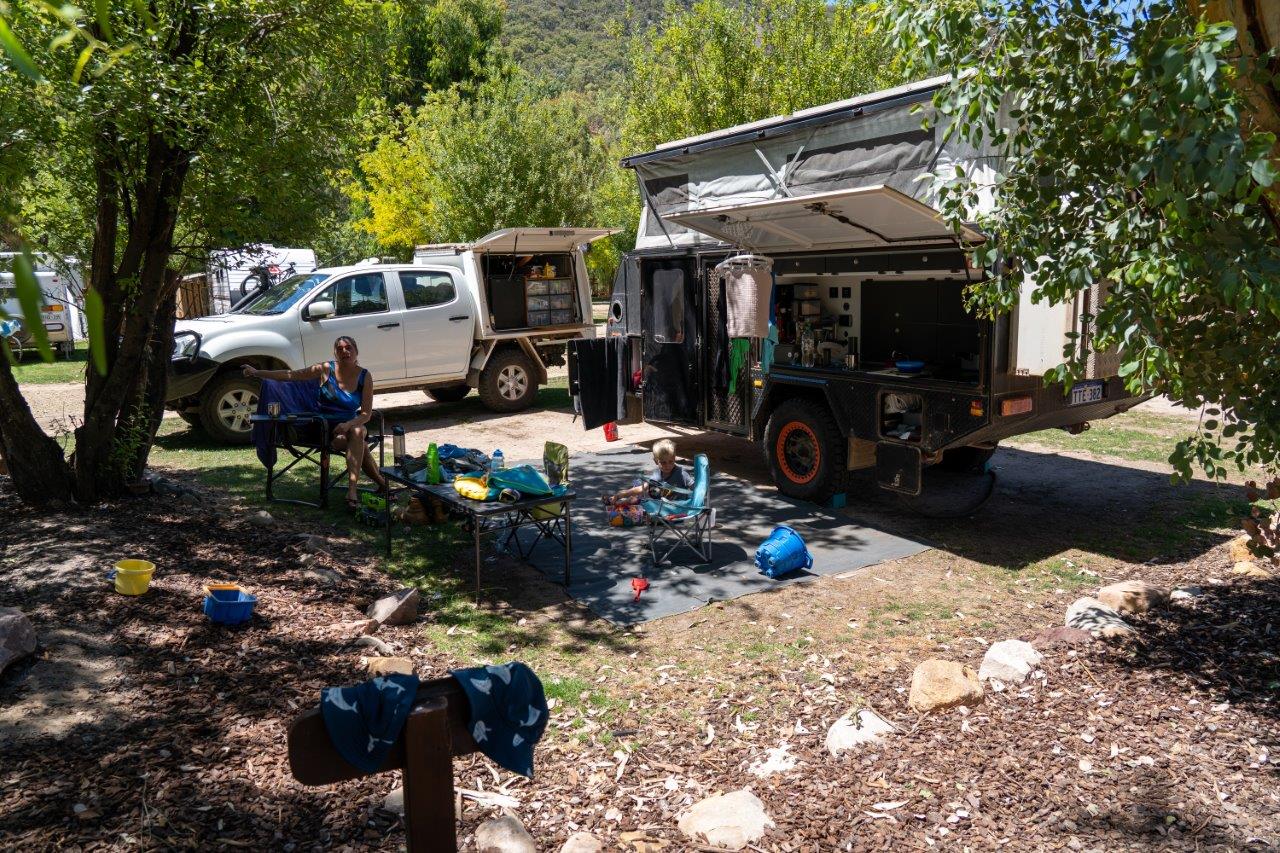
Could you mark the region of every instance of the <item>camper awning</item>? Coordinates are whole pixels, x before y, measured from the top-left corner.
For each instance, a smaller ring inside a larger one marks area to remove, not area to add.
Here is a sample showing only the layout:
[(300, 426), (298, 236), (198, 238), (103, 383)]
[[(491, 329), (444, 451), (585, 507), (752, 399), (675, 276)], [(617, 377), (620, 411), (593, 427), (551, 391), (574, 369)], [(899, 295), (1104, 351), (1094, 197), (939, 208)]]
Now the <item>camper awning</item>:
[[(878, 247), (950, 239), (955, 236), (933, 208), (890, 187), (872, 186), (854, 189), (833, 191), (791, 198), (752, 202), (666, 214), (663, 219), (735, 245), (762, 252)], [(980, 242), (983, 238), (979, 232), (965, 227), (960, 235), (965, 242)]]
[(619, 232), (615, 229), (589, 228), (567, 228), (509, 228), (492, 232), (476, 241), (471, 247), (475, 252), (504, 253), (547, 253), (568, 252), (580, 245), (588, 244)]

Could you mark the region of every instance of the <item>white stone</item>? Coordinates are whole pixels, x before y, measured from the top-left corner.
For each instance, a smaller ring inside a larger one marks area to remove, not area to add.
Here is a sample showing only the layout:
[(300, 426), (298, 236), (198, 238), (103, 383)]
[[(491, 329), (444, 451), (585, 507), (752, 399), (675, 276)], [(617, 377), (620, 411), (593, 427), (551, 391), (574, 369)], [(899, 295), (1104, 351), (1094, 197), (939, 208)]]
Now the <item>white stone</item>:
[(34, 652), (37, 644), (36, 632), (32, 624), (22, 611), (8, 607), (0, 607), (0, 671), (4, 670), (11, 662)]
[(254, 513), (248, 517), (248, 522), (254, 525), (265, 528), (275, 527), (276, 521), (266, 510), (261, 510)]
[(536, 846), (532, 838), (521, 822), (511, 814), (488, 820), (481, 824), (476, 831), (476, 847), (479, 853), (536, 853)]
[(384, 597), (374, 602), (367, 610), (367, 617), (377, 620), (380, 624), (393, 626), (411, 623), (417, 619), (419, 602), (419, 591), (415, 588), (404, 588), (392, 595)]
[(979, 678), (983, 681), (995, 680), (1008, 684), (1021, 684), (1041, 662), (1042, 656), (1031, 644), (1020, 640), (1005, 640), (994, 643), (988, 649), (979, 668)]
[(382, 807), (385, 810), (399, 815), (403, 815), (405, 811), (404, 800), (404, 788), (401, 786), (395, 788), (388, 793), (383, 802)]
[(894, 731), (893, 726), (870, 709), (850, 709), (847, 713), (832, 724), (826, 736), (825, 746), (834, 757), (843, 751), (852, 750), (877, 743)]
[(765, 755), (757, 758), (748, 768), (748, 772), (762, 778), (778, 773), (789, 771), (796, 766), (797, 760), (790, 752), (788, 743), (784, 740), (778, 747), (767, 749)]
[(1204, 593), (1203, 588), (1199, 586), (1178, 587), (1173, 590), (1170, 596), (1171, 601), (1179, 601), (1183, 602), (1190, 601), (1203, 597)]
[(1118, 612), (1092, 597), (1082, 597), (1068, 607), (1064, 622), (1065, 626), (1090, 631), (1094, 636), (1113, 637), (1132, 634), (1133, 630)]
[(763, 804), (750, 790), (742, 789), (727, 794), (712, 796), (695, 804), (679, 818), (678, 827), (690, 840), (718, 846), (731, 850), (740, 850), (763, 837), (767, 828), (775, 825), (764, 809)]
[(576, 832), (568, 838), (560, 849), (560, 853), (602, 853), (604, 848), (602, 842), (589, 832)]

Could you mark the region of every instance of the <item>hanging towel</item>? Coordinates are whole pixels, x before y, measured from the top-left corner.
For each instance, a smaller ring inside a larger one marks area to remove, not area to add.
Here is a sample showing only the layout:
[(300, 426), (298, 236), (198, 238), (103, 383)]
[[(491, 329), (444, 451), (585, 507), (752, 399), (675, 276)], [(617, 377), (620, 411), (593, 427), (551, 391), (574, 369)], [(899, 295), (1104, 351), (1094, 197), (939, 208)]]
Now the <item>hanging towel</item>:
[(326, 729), (334, 746), (346, 761), (366, 773), (375, 773), (380, 769), (401, 731), (411, 709), (420, 682), (416, 675), (395, 673), (352, 686), (323, 688), (321, 692), (321, 712)]
[(571, 392), (580, 403), (585, 429), (594, 429), (612, 421), (618, 421), (625, 413), (623, 359), (625, 339), (621, 337), (583, 339), (570, 341), (572, 357), (570, 361), (571, 370), (570, 381)]
[(548, 708), (541, 682), (529, 667), (519, 661), (506, 664), (453, 670), (451, 674), (460, 684), (470, 700), (470, 728), (472, 736), (480, 750), (503, 768), (530, 778), (533, 774), (533, 747), (540, 739), (548, 723)]
[[(290, 382), (270, 380), (262, 380), (259, 392), (257, 415), (267, 415), (269, 403), (280, 403), (282, 414), (311, 415), (319, 411), (319, 384), (314, 382)], [(251, 426), (251, 436), (260, 462), (267, 468), (273, 467), (277, 460), (277, 448), (272, 442), (272, 424), (259, 421)], [(288, 429), (286, 425), (276, 424), (274, 429)], [(318, 437), (323, 440), (328, 436), (323, 434)]]
[(748, 360), (750, 349), (750, 340), (746, 338), (733, 338), (730, 343), (728, 393), (731, 397), (737, 394), (737, 385), (744, 366)]
[(772, 275), (769, 268), (762, 266), (729, 266), (723, 271), (727, 304), (727, 333), (729, 337), (744, 337), (765, 338), (768, 333), (768, 310), (772, 289)]

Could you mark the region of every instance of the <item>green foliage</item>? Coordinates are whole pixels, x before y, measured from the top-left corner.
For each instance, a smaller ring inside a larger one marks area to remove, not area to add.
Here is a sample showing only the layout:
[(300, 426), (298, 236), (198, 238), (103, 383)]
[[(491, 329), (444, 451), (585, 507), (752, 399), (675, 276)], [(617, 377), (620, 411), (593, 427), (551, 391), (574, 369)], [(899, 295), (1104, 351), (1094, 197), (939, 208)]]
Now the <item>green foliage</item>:
[(497, 40), (502, 29), (504, 8), (500, 0), (435, 0), (431, 2), (404, 0), (393, 7), (391, 15), (392, 49), (397, 55), (399, 67), (388, 76), (388, 100), (393, 104), (419, 105), (428, 92), (447, 90), (451, 85), (482, 79), (502, 63)]
[[(1027, 276), (1034, 276), (1039, 301), (1071, 303), (1098, 282), (1110, 283), (1106, 297), (1091, 309), (1095, 348), (1121, 347), (1121, 374), (1132, 392), (1165, 394), (1187, 406), (1211, 405), (1196, 437), (1180, 444), (1171, 459), (1181, 477), (1190, 477), (1192, 463), (1219, 477), (1228, 465), (1276, 465), (1280, 443), (1280, 266), (1276, 231), (1261, 200), (1277, 174), (1268, 154), (1276, 139), (1252, 125), (1245, 101), (1232, 83), (1241, 75), (1259, 73), (1236, 59), (1236, 34), (1230, 26), (1197, 20), (1173, 2), (1150, 2), (1136, 9), (1126, 0), (1065, 4), (1043, 0), (990, 0), (922, 6), (909, 0), (891, 0), (885, 13), (897, 47), (919, 73), (949, 72), (956, 76), (933, 100), (939, 122), (968, 142), (992, 144), (1003, 156), (990, 161), (990, 174), (940, 173), (934, 177), (944, 215), (953, 223), (974, 219), (998, 240), (974, 252), (980, 264), (1010, 258), (972, 293), (975, 306), (992, 313), (1011, 309)], [(1083, 374), (1084, 355), (1074, 343), (1064, 352), (1064, 365), (1047, 379), (1072, 382)]]
[(632, 41), (626, 88), (627, 112), (622, 136), (632, 151), (650, 148), (659, 143), (847, 98), (902, 82), (899, 65), (885, 38), (871, 30), (872, 18), (863, 2), (828, 3), (823, 0), (759, 0), (741, 5), (717, 0), (700, 0), (687, 10), (674, 9), (663, 22)]
[(596, 197), (616, 169), (602, 137), (592, 131), (583, 99), (568, 95), (553, 96), (533, 81), (518, 75), (484, 82), (470, 99), (457, 88), (428, 96), (423, 106), (408, 116), (401, 137), (384, 139), (361, 163), (368, 186), (354, 190), (359, 203), (368, 204), (369, 214), (364, 226), (385, 245), (406, 254), (416, 243), (470, 241), (500, 227), (537, 226), (584, 226), (602, 224)]

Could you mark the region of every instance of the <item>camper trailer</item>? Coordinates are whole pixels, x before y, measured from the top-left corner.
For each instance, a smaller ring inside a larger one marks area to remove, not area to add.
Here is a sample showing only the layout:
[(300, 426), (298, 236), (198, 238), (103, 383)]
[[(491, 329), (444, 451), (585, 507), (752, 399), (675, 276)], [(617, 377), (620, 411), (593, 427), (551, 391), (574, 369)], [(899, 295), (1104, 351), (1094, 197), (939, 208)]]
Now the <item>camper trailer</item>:
[(221, 249), (210, 253), (207, 274), (209, 307), (212, 314), (225, 314), (263, 292), (273, 285), (293, 275), (310, 273), (317, 268), (315, 252), (310, 249), (279, 247), (267, 244), (232, 249)]
[[(580, 359), (607, 357), (600, 344), (575, 354), (574, 392), (617, 399), (616, 411), (657, 423), (723, 432), (761, 441), (777, 488), (788, 495), (821, 502), (843, 489), (848, 471), (872, 468), (881, 488), (918, 496), (926, 467), (981, 470), (1000, 440), (1049, 427), (1077, 431), (1141, 402), (1123, 387), (1114, 353), (1090, 353), (1087, 380), (1070, 388), (1045, 384), (1044, 374), (1061, 362), (1069, 334), (1088, 337), (1087, 318), (1102, 293), (1096, 291), (1077, 303), (1053, 306), (1032, 301), (1034, 282), (1027, 282), (1016, 310), (993, 321), (975, 317), (964, 308), (964, 289), (989, 272), (971, 266), (966, 248), (991, 238), (972, 227), (957, 234), (940, 221), (928, 174), (960, 166), (977, 177), (991, 170), (995, 155), (921, 128), (933, 95), (947, 78), (939, 78), (675, 142), (626, 158), (621, 165), (635, 171), (644, 206), (635, 250), (624, 257), (615, 282), (607, 329), (618, 350), (608, 354), (622, 369), (583, 364)], [(757, 315), (758, 331), (743, 334), (743, 313)], [(599, 425), (599, 416), (584, 420), (588, 429)]]
[[(42, 295), (40, 316), (51, 346), (65, 359), (74, 355), (75, 343), (86, 338), (86, 322), (83, 311), (83, 288), (79, 263), (73, 258), (58, 259), (51, 256), (37, 255), (35, 273)], [(15, 253), (4, 252), (0, 254), (0, 307), (12, 317), (22, 317), (22, 311), (15, 294), (11, 264)], [(17, 342), (24, 347), (31, 345), (34, 339), (29, 329), (23, 329)]]

